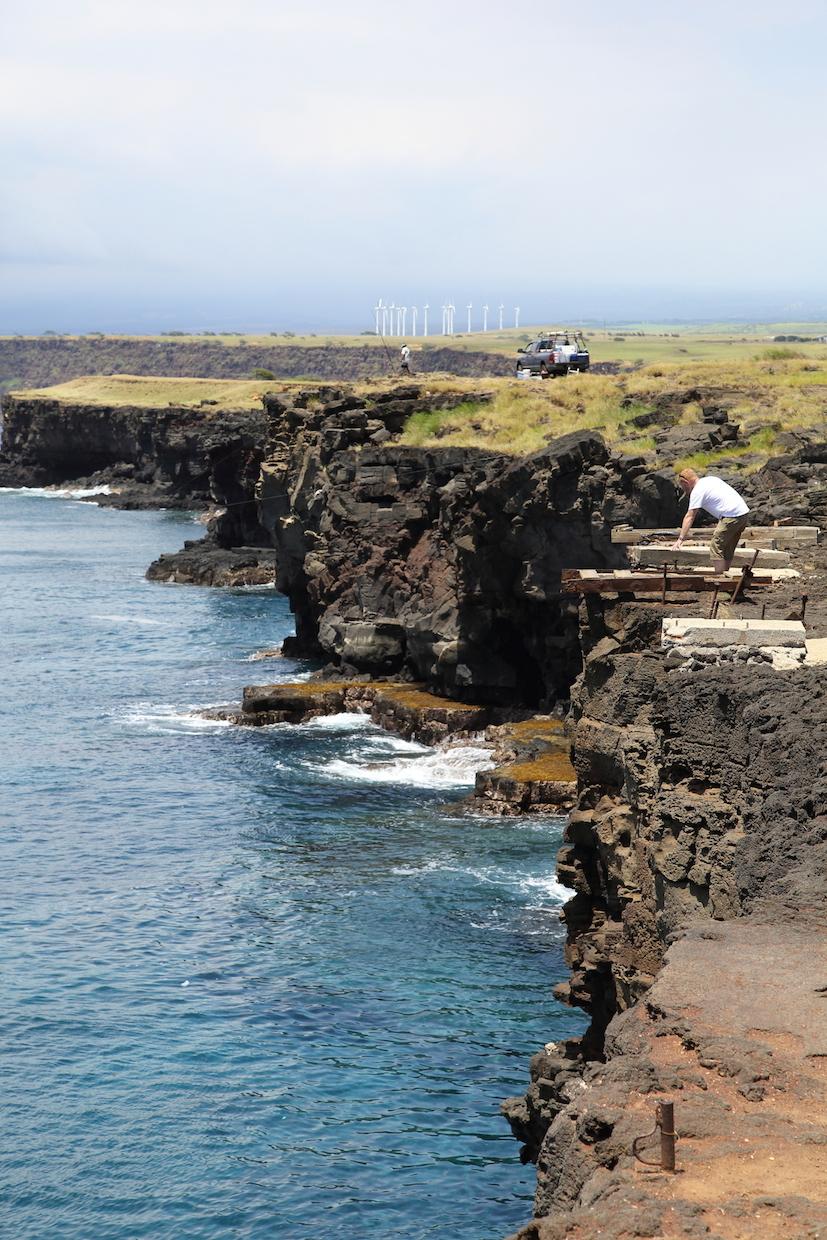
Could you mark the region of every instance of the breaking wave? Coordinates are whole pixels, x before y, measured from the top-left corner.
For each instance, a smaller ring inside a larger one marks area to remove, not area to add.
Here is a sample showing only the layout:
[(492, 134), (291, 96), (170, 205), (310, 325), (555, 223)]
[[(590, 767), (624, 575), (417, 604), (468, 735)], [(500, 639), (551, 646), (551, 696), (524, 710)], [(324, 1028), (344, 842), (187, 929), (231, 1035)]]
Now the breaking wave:
[(234, 726), (230, 721), (205, 718), (202, 712), (209, 707), (205, 705), (200, 707), (192, 706), (185, 708), (144, 703), (138, 703), (121, 717), (126, 724), (149, 734), (188, 735), (199, 733), (209, 733)]
[(455, 745), (434, 751), (420, 747), (407, 753), (397, 750), (397, 755), (384, 761), (369, 757), (352, 759), (336, 758), (319, 768), (323, 774), (344, 781), (403, 785), (432, 788), (473, 787), (477, 771), (493, 766), (491, 751), (483, 747)]
[(73, 499), (83, 499), (99, 495), (108, 495), (112, 493), (112, 487), (108, 484), (85, 488), (17, 487), (0, 487), (0, 492), (38, 496), (50, 498)]

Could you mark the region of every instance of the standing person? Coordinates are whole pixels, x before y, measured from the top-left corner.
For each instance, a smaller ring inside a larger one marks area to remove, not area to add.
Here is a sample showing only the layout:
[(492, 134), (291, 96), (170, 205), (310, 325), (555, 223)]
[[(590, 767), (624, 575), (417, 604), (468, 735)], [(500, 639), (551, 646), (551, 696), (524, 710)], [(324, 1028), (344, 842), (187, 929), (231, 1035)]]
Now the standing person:
[(685, 494), (689, 496), (689, 507), (682, 523), (678, 539), (673, 545), (673, 549), (679, 549), (689, 533), (699, 510), (702, 509), (718, 519), (710, 544), (710, 550), (716, 574), (730, 569), (737, 544), (749, 521), (749, 508), (741, 495), (720, 478), (710, 475), (700, 478), (693, 469), (683, 469), (678, 476), (678, 483)]
[(401, 355), (401, 371), (405, 374), (410, 374), (410, 359), (411, 351), (405, 342), (403, 344), (400, 351)]

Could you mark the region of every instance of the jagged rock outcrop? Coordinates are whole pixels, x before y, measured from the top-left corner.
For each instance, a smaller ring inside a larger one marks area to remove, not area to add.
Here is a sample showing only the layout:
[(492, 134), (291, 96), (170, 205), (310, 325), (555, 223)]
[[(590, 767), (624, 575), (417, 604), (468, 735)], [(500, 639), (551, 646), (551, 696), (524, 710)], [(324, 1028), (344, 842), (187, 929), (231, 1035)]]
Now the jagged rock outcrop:
[(183, 548), (177, 552), (161, 554), (146, 570), (147, 579), (164, 583), (187, 584), (216, 587), (259, 586), (272, 585), (275, 579), (274, 553), (271, 547), (221, 547), (212, 537), (186, 541)]
[(297, 637), (290, 651), (324, 657), (341, 670), (411, 676), (454, 698), (540, 706), (566, 694), (577, 668), (576, 608), (559, 594), (562, 568), (619, 565), (623, 553), (611, 544), (608, 530), (615, 523), (656, 524), (678, 520), (677, 495), (669, 472), (653, 473), (639, 459), (613, 456), (600, 436), (590, 430), (567, 435), (528, 458), (511, 458), (476, 449), (415, 449), (392, 441), (412, 411), (423, 403), (414, 387), (367, 398), (349, 394), (334, 402), (288, 403), (281, 394), (265, 397), (270, 432), (259, 492), (260, 521), (271, 531), (277, 552), (279, 588), (289, 596), (296, 618)]
[(748, 480), (743, 489), (757, 518), (763, 521), (790, 520), (827, 527), (827, 438), (822, 430), (786, 432), (779, 436), (779, 446), (784, 450), (781, 455), (772, 458)]

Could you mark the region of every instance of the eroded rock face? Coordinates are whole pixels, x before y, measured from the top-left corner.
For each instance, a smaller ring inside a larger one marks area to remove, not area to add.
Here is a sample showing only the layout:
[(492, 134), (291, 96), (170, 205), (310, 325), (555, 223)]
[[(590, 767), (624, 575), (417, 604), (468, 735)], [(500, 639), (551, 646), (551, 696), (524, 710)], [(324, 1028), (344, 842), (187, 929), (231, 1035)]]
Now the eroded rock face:
[(226, 504), (227, 513), (214, 532), (222, 547), (261, 542), (262, 536), (253, 499), (265, 438), (264, 411), (244, 410), (220, 412), (182, 407), (155, 408), (87, 405), (5, 396), (2, 407), (3, 433), (0, 479), (3, 485), (45, 486), (88, 479), (110, 482), (115, 491), (123, 494), (125, 506), (203, 507)]
[[(788, 1024), (773, 1008), (786, 985), (783, 960), (767, 957), (768, 943), (789, 954), (791, 968), (804, 975), (807, 956), (821, 958), (825, 925), (823, 894), (827, 869), (827, 692), (819, 667), (782, 672), (759, 666), (708, 666), (689, 676), (670, 667), (658, 649), (662, 610), (654, 603), (625, 603), (589, 598), (582, 611), (583, 671), (574, 688), (569, 723), (579, 794), (559, 857), (558, 876), (577, 893), (565, 907), (571, 980), (558, 989), (559, 998), (587, 1009), (593, 1022), (581, 1044), (547, 1048), (532, 1060), (531, 1085), (525, 1097), (506, 1100), (504, 1112), (538, 1169), (535, 1221), (521, 1236), (552, 1239), (569, 1226), (614, 1226), (620, 1216), (652, 1215), (652, 1235), (665, 1225), (664, 1204), (634, 1181), (631, 1140), (652, 1126), (640, 1100), (671, 1095), (683, 1115), (682, 1132), (710, 1139), (717, 1157), (726, 1153), (731, 1111), (789, 1088), (794, 1070), (809, 1080), (806, 1063), (782, 1063), (780, 1051), (794, 1047), (807, 1021), (819, 1030), (811, 999), (817, 988), (790, 978), (782, 1005), (793, 1004)], [(672, 1235), (705, 1235), (701, 1209), (678, 1200)], [(785, 1116), (768, 1113), (749, 1130), (777, 1143), (792, 1131)], [(731, 1080), (732, 1102), (708, 1096), (715, 1074)], [(796, 1160), (803, 1157), (809, 1131), (805, 1123), (794, 1139)], [(776, 1027), (790, 1031), (785, 1040), (768, 1041), (759, 1031)], [(818, 1207), (804, 1204), (807, 1218), (818, 1215)]]
[(369, 399), (344, 393), (338, 401), (288, 405), (281, 396), (266, 397), (270, 436), (259, 491), (260, 522), (271, 531), (279, 565), (278, 585), (289, 597), (296, 616), (297, 640), (291, 652), (325, 657), (342, 670), (410, 676), (447, 695), (466, 700), (541, 706), (566, 693), (579, 665), (575, 605), (560, 595), (561, 568), (620, 565), (623, 553), (608, 538), (612, 523), (654, 524), (678, 520), (677, 495), (668, 472), (653, 473), (638, 459), (612, 457), (599, 434), (585, 431), (567, 435), (529, 458), (515, 459), (473, 449), (416, 449), (392, 442), (414, 410), (476, 398), (465, 393), (426, 397), (411, 387)]

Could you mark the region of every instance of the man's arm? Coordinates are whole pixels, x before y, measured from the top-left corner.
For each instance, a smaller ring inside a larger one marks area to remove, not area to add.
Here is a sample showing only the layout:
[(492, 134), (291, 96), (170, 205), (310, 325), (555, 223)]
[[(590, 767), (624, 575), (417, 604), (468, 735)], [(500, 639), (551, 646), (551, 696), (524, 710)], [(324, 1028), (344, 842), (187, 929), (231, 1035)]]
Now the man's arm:
[(680, 530), (679, 536), (676, 542), (672, 544), (672, 549), (676, 549), (680, 548), (687, 536), (693, 524), (699, 509), (689, 509), (683, 520)]

